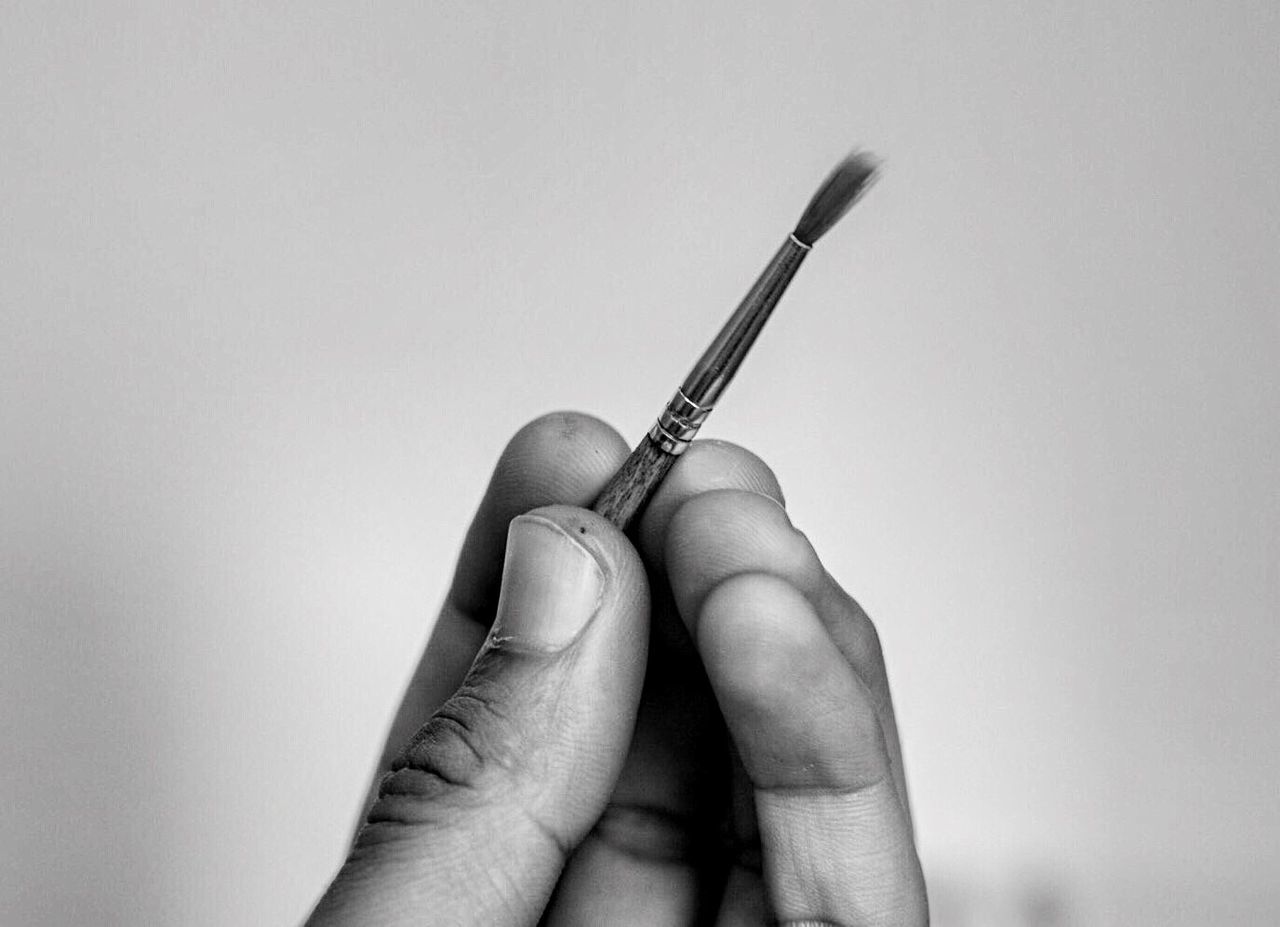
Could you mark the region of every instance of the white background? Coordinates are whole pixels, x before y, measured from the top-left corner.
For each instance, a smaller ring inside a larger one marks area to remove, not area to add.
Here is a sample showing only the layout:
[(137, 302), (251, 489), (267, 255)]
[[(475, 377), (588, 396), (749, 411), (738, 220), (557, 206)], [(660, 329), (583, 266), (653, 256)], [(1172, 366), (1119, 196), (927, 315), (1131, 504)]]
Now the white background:
[(867, 145), (888, 159), (883, 182), (816, 250), (707, 430), (755, 449), (777, 469), (796, 521), (877, 620), (887, 647), (937, 924), (1275, 924), (1280, 906), (1280, 697), (1280, 263), (1280, 8), (1273, 2), (908, 3), (519, 4), (298, 4), (269, 11), (227, 3), (4, 3), (0, 35), (0, 924), (239, 924), (296, 923), (337, 866), (384, 728), (429, 627), (466, 524), (501, 446), (522, 422), (553, 407), (592, 410), (636, 439), (795, 219), (814, 185), (851, 145)]

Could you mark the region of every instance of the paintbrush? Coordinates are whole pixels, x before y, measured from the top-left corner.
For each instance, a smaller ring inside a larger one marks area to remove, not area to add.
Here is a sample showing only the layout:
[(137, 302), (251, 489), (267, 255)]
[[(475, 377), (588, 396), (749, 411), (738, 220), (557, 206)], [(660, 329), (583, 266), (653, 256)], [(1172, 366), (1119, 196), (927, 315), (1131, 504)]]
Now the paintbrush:
[(625, 531), (645, 506), (680, 454), (687, 448), (737, 370), (773, 310), (813, 245), (845, 214), (875, 178), (878, 161), (865, 152), (853, 152), (836, 167), (814, 194), (800, 219), (722, 329), (702, 355), (649, 432), (606, 485), (591, 508)]

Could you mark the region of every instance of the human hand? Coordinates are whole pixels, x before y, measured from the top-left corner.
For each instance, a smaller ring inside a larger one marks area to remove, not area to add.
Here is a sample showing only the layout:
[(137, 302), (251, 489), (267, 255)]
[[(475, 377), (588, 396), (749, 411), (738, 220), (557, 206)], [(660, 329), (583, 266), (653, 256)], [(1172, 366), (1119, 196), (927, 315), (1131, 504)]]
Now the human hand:
[(672, 469), (639, 522), (635, 543), (585, 508), (629, 453), (622, 436), (593, 417), (561, 412), (522, 428), (504, 451), (466, 539), (446, 603), (392, 728), (367, 817), (349, 857), (312, 915), (312, 925), (471, 924), (759, 924), (920, 925), (928, 921), (923, 879), (914, 846), (896, 727), (877, 635), (867, 616), (827, 573), (807, 539), (790, 525), (773, 473), (751, 453), (722, 442), (696, 441)]

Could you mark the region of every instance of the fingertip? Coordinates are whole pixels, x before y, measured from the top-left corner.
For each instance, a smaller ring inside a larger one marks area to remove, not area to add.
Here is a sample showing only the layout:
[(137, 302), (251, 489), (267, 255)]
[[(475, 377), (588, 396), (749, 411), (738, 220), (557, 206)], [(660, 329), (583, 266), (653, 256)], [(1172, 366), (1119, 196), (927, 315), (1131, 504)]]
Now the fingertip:
[(773, 497), (753, 492), (734, 489), (713, 489), (685, 499), (671, 516), (664, 538), (664, 561), (678, 608), (686, 623), (696, 616), (706, 595), (724, 578), (742, 572), (771, 572), (785, 578), (807, 592), (819, 589), (824, 573), (820, 562), (808, 539), (794, 528), (787, 513)]
[(752, 781), (761, 788), (802, 788), (861, 789), (882, 780), (888, 773), (886, 747), (869, 692), (841, 656), (807, 598), (788, 582), (770, 574), (746, 573), (725, 580), (707, 595), (697, 615), (694, 637), (722, 711)]
[(467, 532), (456, 569), (450, 599), (462, 612), (486, 624), (495, 605), (508, 527), (511, 519), (536, 507), (554, 504), (587, 506), (628, 454), (626, 442), (614, 428), (596, 417), (581, 412), (561, 411), (542, 415), (525, 425), (512, 437), (501, 454), (472, 523)]
[(778, 480), (770, 467), (754, 453), (730, 442), (706, 439), (693, 442), (677, 461), (645, 509), (637, 534), (641, 550), (652, 563), (661, 563), (665, 554), (664, 542), (672, 517), (684, 502), (699, 494), (718, 489), (736, 489), (758, 494), (772, 500), (780, 506), (785, 506), (785, 499)]
[(538, 505), (557, 503), (586, 506), (626, 457), (629, 448), (619, 432), (603, 420), (585, 413), (573, 411), (555, 411), (537, 417), (519, 429), (506, 446), (495, 469), (491, 492), (502, 495), (510, 494), (524, 501), (534, 499), (525, 509)]
[(777, 476), (766, 462), (752, 451), (734, 443), (717, 439), (701, 439), (693, 443), (677, 464), (677, 479), (691, 489), (698, 491), (719, 488), (737, 488), (769, 496), (785, 508), (785, 499)]

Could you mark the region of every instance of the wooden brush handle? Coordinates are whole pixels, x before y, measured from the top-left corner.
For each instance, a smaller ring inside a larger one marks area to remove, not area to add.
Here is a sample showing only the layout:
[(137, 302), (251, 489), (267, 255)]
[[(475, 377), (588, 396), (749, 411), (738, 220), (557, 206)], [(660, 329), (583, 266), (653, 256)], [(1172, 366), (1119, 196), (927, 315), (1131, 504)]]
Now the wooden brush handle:
[(675, 462), (677, 456), (661, 450), (650, 437), (645, 436), (610, 480), (592, 505), (592, 510), (606, 518), (625, 532), (642, 510), (652, 494)]

